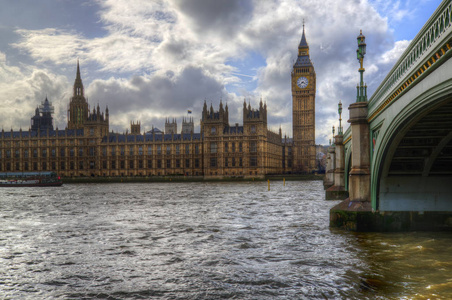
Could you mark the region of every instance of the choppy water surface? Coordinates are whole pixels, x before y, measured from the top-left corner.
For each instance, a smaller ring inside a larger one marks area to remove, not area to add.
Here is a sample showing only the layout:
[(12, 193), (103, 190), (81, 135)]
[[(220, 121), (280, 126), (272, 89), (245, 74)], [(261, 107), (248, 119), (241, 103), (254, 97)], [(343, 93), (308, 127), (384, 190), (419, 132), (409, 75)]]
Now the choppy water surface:
[(233, 183), (166, 183), (65, 185), (59, 188), (0, 189), (0, 297), (15, 299), (204, 299), (232, 298), (237, 299), (261, 299), (366, 298), (370, 299), (402, 298), (413, 299), (436, 298), (452, 298), (452, 233), (357, 234), (328, 229), (328, 209), (337, 202), (325, 201), (323, 187), (320, 181), (302, 182), (273, 182), (271, 191), (267, 191), (267, 182)]

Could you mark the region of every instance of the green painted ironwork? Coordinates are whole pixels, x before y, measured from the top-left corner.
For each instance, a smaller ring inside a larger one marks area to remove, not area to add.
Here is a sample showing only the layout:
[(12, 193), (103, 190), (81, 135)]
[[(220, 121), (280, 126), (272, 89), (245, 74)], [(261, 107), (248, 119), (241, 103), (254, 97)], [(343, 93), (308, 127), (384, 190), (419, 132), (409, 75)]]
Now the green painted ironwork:
[(452, 0), (444, 0), (413, 40), (404, 52), (369, 100), (369, 115), (371, 115), (380, 105), (383, 102), (398, 89), (400, 88), (400, 84), (404, 82), (411, 77), (417, 72), (418, 67), (424, 65), (429, 58), (437, 51), (437, 47), (441, 44), (443, 40), (446, 40), (450, 33), (452, 14)]
[(341, 135), (343, 134), (343, 129), (341, 124), (342, 118), (341, 119), (342, 109), (342, 105), (341, 101), (339, 101), (338, 106), (339, 121), (338, 134)]
[(333, 142), (333, 146), (334, 144), (335, 130), (335, 126), (333, 124), (332, 129)]
[(367, 102), (367, 87), (364, 83), (363, 78), (363, 74), (365, 70), (363, 66), (363, 63), (364, 57), (366, 53), (366, 48), (365, 37), (362, 33), (362, 30), (360, 30), (360, 34), (357, 38), (358, 48), (356, 52), (357, 52), (357, 58), (360, 63), (360, 67), (359, 71), (360, 75), (360, 83), (358, 87), (357, 85), (357, 101), (355, 102)]

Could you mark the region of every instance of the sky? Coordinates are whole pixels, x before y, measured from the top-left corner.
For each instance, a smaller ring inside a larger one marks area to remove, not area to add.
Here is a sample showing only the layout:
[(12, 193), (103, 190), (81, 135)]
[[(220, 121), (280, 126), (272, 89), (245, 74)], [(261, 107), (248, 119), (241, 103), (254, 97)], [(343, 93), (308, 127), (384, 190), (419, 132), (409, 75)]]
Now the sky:
[(166, 118), (176, 119), (180, 130), (183, 117), (192, 116), (198, 133), (203, 103), (218, 109), (220, 101), (229, 106), (229, 123), (243, 123), (242, 110), (244, 100), (256, 109), (261, 98), (268, 105), (268, 127), (277, 133), (280, 127), (284, 135), (292, 137), (291, 71), (301, 36), (303, 20), (311, 57), (317, 76), (316, 99), (316, 144), (327, 144), (332, 135), (332, 126), (338, 127), (337, 102), (343, 102), (343, 127), (348, 128), (348, 106), (356, 100), (356, 86), (359, 80), (356, 39), (361, 28), (366, 37), (367, 49), (364, 78), (368, 86), (368, 95), (373, 93), (409, 44), (442, 1), (436, 0), (322, 0), (39, 0), (0, 0), (0, 124), (4, 130), (28, 130), (36, 107), (47, 97), (55, 107), (54, 126), (64, 130), (67, 124), (67, 111), (76, 74), (77, 58), (80, 62), (81, 75), (91, 110), (99, 104), (102, 111), (108, 106), (110, 114), (110, 129), (120, 133), (130, 129), (130, 121), (140, 121), (143, 132), (155, 127), (163, 129)]

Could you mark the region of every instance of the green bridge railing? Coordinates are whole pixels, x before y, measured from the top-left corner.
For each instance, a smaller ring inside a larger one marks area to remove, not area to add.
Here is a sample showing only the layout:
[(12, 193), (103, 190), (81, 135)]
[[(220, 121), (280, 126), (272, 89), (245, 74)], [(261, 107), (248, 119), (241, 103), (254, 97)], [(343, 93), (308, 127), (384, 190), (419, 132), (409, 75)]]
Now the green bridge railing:
[(419, 81), (423, 74), (430, 66), (438, 61), (450, 49), (451, 45), (447, 43), (452, 35), (452, 0), (444, 0), (413, 40), (396, 63), (372, 96), (369, 101), (369, 122), (385, 109), (388, 105), (402, 94), (410, 85)]

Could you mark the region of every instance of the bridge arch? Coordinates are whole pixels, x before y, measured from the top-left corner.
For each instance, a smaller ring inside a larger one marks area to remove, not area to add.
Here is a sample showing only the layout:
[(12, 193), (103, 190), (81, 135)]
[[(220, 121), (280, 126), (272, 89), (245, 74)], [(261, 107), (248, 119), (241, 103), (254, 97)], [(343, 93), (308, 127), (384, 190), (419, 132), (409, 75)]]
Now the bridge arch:
[(352, 142), (350, 142), (345, 149), (344, 153), (345, 153), (344, 172), (344, 186), (346, 191), (349, 191), (349, 180), (348, 180), (351, 169), (351, 164), (352, 160), (351, 155), (352, 157), (352, 150), (351, 152), (352, 146)]
[(452, 211), (452, 83), (452, 78), (443, 82), (438, 73), (430, 79), (433, 83), (425, 92), (425, 86), (421, 86), (418, 92), (414, 91), (412, 95), (406, 95), (400, 101), (399, 105), (394, 105), (386, 116), (386, 120), (379, 120), (380, 132), (372, 157), (371, 168), (371, 190), (372, 206), (374, 210), (385, 211)]

